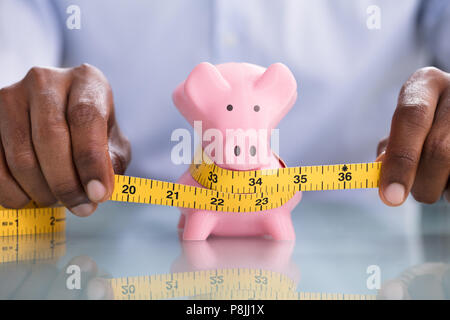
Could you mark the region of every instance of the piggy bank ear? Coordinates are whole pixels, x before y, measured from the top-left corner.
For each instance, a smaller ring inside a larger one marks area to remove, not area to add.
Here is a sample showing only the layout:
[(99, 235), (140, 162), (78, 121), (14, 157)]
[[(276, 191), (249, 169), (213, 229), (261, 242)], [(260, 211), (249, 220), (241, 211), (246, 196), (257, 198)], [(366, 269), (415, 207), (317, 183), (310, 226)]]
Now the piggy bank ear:
[(203, 62), (195, 67), (186, 80), (184, 87), (185, 94), (188, 99), (198, 110), (196, 111), (204, 112), (214, 104), (223, 99), (231, 89), (230, 85), (224, 78), (215, 66), (207, 62)]
[(291, 71), (282, 63), (276, 63), (271, 65), (255, 83), (255, 90), (257, 91), (257, 95), (262, 97), (272, 105), (282, 109), (283, 111), (287, 112), (294, 102), (297, 96), (297, 83)]

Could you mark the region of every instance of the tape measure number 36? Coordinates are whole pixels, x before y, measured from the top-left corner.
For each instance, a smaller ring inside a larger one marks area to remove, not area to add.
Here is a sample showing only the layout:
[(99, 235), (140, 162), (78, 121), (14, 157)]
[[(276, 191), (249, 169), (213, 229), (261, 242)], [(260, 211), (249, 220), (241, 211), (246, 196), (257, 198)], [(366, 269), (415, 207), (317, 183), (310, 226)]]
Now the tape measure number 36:
[[(243, 212), (256, 212), (275, 208), (283, 205), (298, 191), (310, 191), (348, 189), (377, 188), (379, 184), (379, 178), (381, 167), (381, 162), (334, 165), (296, 167), (251, 171), (234, 171), (220, 168), (204, 155), (202, 164), (193, 164), (190, 168), (191, 175), (202, 187), (190, 186), (177, 183), (120, 175), (115, 175), (115, 185), (111, 200), (116, 201), (154, 204), (159, 205), (238, 213)], [(47, 208), (37, 208), (31, 204), (27, 208), (18, 210), (0, 208), (0, 236), (59, 232), (65, 230), (65, 208), (61, 207)]]
[(298, 191), (310, 191), (348, 189), (377, 188), (379, 184), (379, 178), (381, 167), (381, 162), (377, 162), (353, 164), (296, 167), (251, 171), (234, 171), (220, 168), (207, 158), (200, 164), (190, 166), (191, 176), (204, 188), (156, 180), (117, 175), (115, 179), (115, 187), (111, 200), (129, 202), (143, 203), (228, 212), (252, 212), (272, 209), (283, 205)]

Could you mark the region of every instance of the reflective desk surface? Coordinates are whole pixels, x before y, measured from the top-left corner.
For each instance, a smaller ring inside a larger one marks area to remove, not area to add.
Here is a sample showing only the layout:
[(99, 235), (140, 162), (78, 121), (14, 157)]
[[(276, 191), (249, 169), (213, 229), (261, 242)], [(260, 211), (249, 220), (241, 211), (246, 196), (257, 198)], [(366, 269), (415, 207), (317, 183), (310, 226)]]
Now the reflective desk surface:
[[(351, 295), (327, 295), (334, 298), (353, 297), (373, 297), (395, 299), (425, 298), (450, 299), (450, 206), (444, 203), (408, 210), (400, 215), (395, 209), (380, 206), (372, 211), (356, 205), (332, 203), (314, 203), (303, 200), (292, 214), (297, 237), (295, 242), (279, 242), (264, 238), (226, 238), (210, 237), (207, 241), (181, 242), (176, 227), (179, 213), (177, 208), (108, 202), (102, 205), (94, 215), (88, 218), (79, 218), (67, 213), (67, 225), (65, 234), (2, 238), (0, 248), (3, 252), (16, 250), (17, 258), (0, 264), (0, 299), (22, 299), (173, 298), (211, 298), (214, 292), (218, 298), (309, 298), (308, 293), (345, 294)], [(153, 281), (149, 286), (133, 285), (138, 281)], [(121, 283), (111, 280), (125, 277)], [(290, 290), (296, 294), (285, 295)]]

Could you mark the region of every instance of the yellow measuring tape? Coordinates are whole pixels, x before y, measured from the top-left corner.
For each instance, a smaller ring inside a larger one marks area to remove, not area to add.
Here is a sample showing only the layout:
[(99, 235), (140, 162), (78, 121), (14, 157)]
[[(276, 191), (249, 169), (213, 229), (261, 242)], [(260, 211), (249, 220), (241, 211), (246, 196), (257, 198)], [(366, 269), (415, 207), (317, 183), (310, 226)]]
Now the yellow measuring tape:
[(65, 211), (65, 207), (43, 208), (30, 207), (30, 208), (16, 210), (12, 209), (5, 209), (0, 207), (0, 237), (6, 236), (35, 234), (48, 233), (57, 233), (65, 230), (66, 222)]
[[(234, 171), (222, 169), (205, 156), (201, 164), (191, 165), (189, 169), (192, 176), (203, 188), (156, 180), (119, 175), (115, 175), (115, 186), (111, 200), (115, 201), (143, 203), (228, 212), (255, 212), (275, 208), (284, 204), (298, 191), (305, 191), (374, 188), (378, 187), (381, 162), (299, 167), (251, 171)], [(375, 299), (377, 295), (296, 292), (294, 283), (284, 275), (266, 270), (240, 269), (225, 269), (220, 270), (189, 272), (137, 277), (115, 278), (109, 280), (116, 299), (167, 299), (183, 297), (206, 299), (296, 299), (303, 300), (316, 299), (355, 299), (368, 300)], [(37, 208), (31, 204), (27, 208), (16, 210), (0, 208), (0, 263), (32, 260), (40, 260), (58, 257), (65, 254), (65, 208), (61, 207), (47, 208)], [(36, 234), (49, 233), (41, 236), (43, 241), (36, 241)]]
[(234, 171), (220, 168), (204, 155), (202, 164), (191, 165), (189, 169), (192, 176), (203, 188), (156, 180), (116, 175), (115, 180), (115, 187), (111, 199), (115, 201), (143, 203), (237, 213), (261, 211), (275, 208), (283, 205), (298, 191), (309, 191), (328, 190), (374, 188), (378, 187), (381, 167), (381, 162), (350, 164), (296, 167), (251, 171)]
[[(296, 167), (251, 171), (234, 171), (221, 168), (216, 165), (207, 157), (203, 154), (203, 163), (191, 165), (189, 169), (192, 176), (202, 187), (197, 187), (163, 181), (120, 175), (115, 175), (115, 185), (111, 200), (115, 201), (141, 203), (237, 213), (244, 212), (257, 212), (275, 208), (284, 205), (297, 191), (307, 191), (349, 189), (374, 188), (378, 187), (381, 167), (381, 162), (350, 164)], [(0, 209), (0, 236), (56, 232), (64, 230), (65, 226), (65, 212), (63, 207), (49, 208), (31, 208), (16, 210)]]

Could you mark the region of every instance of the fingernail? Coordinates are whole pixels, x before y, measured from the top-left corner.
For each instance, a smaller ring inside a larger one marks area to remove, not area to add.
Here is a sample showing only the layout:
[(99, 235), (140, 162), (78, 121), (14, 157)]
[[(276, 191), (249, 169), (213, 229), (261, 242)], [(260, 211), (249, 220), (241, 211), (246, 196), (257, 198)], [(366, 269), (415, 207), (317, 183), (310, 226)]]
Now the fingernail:
[(384, 192), (384, 199), (392, 205), (397, 205), (401, 204), (404, 200), (405, 196), (405, 187), (402, 185), (398, 183), (392, 183), (386, 188)]
[(385, 154), (385, 151), (382, 151), (378, 156), (375, 161), (375, 162), (379, 162), (380, 161), (384, 158)]
[(83, 217), (90, 215), (94, 210), (95, 208), (93, 204), (89, 203), (84, 203), (86, 204), (81, 204), (72, 208), (70, 208), (70, 211), (74, 213), (74, 214), (78, 216)]
[(450, 202), (450, 190), (448, 190), (444, 192), (444, 198), (448, 201), (446, 202)]
[(98, 202), (102, 200), (104, 198), (106, 191), (106, 189), (100, 181), (96, 180), (91, 180), (87, 185), (87, 194), (89, 199), (94, 202)]

